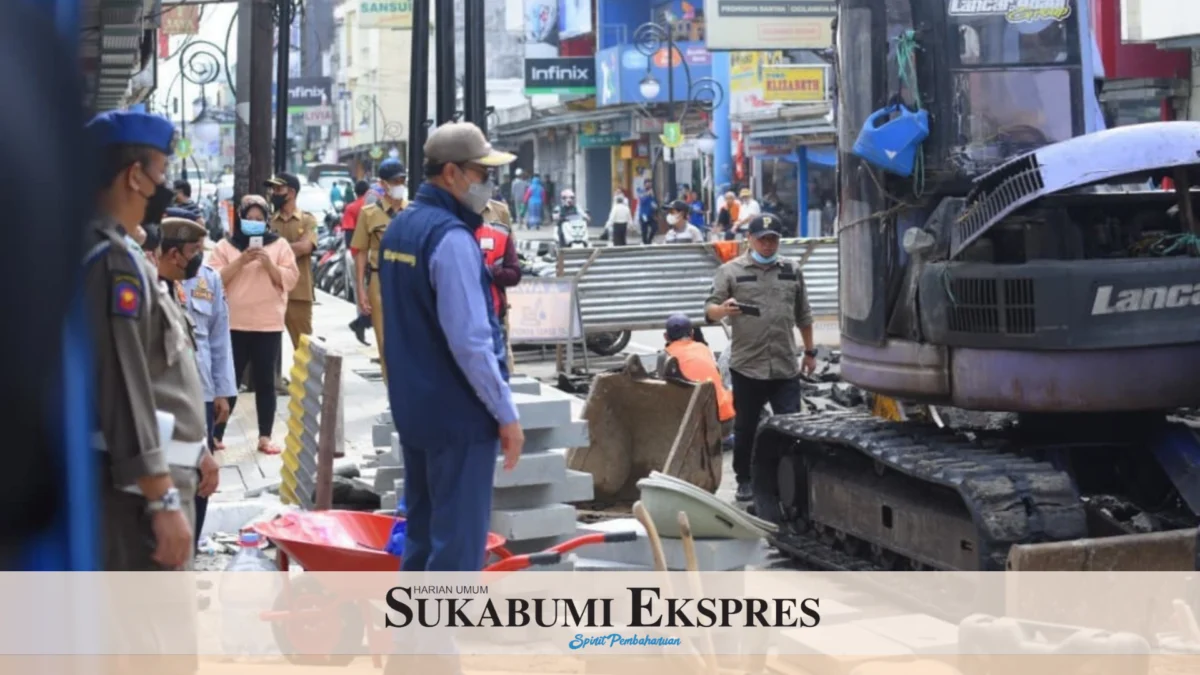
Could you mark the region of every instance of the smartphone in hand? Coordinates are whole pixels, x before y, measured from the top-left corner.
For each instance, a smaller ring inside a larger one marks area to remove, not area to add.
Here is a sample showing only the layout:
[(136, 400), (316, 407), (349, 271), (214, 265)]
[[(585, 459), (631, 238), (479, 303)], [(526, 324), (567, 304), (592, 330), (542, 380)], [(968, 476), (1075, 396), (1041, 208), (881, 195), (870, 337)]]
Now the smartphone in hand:
[(742, 314), (749, 316), (761, 316), (761, 310), (759, 306), (739, 302), (737, 305)]
[(253, 236), (249, 238), (249, 243), (248, 248), (263, 248), (263, 236)]

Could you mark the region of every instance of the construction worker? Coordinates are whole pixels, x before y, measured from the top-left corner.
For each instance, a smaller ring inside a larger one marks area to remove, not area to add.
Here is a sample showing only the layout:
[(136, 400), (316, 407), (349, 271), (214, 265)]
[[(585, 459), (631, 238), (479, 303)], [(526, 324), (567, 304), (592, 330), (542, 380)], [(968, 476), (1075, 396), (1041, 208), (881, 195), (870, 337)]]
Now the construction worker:
[(103, 153), (99, 215), (92, 228), (93, 246), (85, 261), (85, 282), (97, 371), (97, 427), (92, 443), (102, 459), (100, 466), (106, 571), (145, 571), (178, 569), (189, 567), (193, 544), (192, 500), (206, 433), (202, 390), (185, 313), (158, 282), (158, 271), (126, 244), (126, 235), (144, 223), (159, 223), (174, 194), (166, 181), (167, 164), (175, 143), (175, 128), (165, 117), (120, 111), (101, 114), (90, 122), (87, 130)]
[(268, 227), (290, 243), (300, 275), (294, 288), (290, 291), (285, 317), (285, 326), (295, 350), (299, 348), (300, 335), (312, 335), (312, 316), (314, 296), (311, 256), (316, 246), (318, 225), (315, 216), (299, 209), (295, 201), (301, 185), (297, 176), (287, 173), (281, 173), (268, 180), (266, 185), (272, 189), (271, 202), (275, 210)]
[(511, 231), (511, 219), (507, 206), (499, 200), (492, 200), (482, 213), (483, 223), (476, 231), (476, 238), (479, 243), (485, 267), (492, 276), (492, 299), (496, 315), (502, 326), (506, 353), (506, 362), (502, 364), (503, 374), (507, 381), (515, 364), (508, 336), (508, 309), (505, 289), (518, 285), (522, 276), (520, 261)]
[(497, 452), (503, 451), (505, 470), (514, 468), (525, 440), (511, 392), (500, 367), (505, 352), (491, 300), (491, 286), (474, 233), (492, 196), (491, 175), (494, 169), (512, 163), (516, 156), (494, 150), (478, 127), (470, 123), (445, 123), (431, 133), (424, 147), (424, 181), (410, 206), (401, 212), (383, 236), (379, 275), (386, 333), (386, 367), (390, 370), (388, 392), (395, 427), (403, 441), (407, 514), (402, 571), (476, 571), (482, 568), (491, 512), (491, 499)]
[(408, 195), (405, 166), (397, 159), (389, 158), (381, 163), (378, 172), (379, 185), (385, 194), (376, 202), (363, 207), (358, 217), (351, 245), (355, 252), (355, 261), (357, 280), (357, 296), (361, 313), (370, 314), (385, 384), (387, 379), (384, 345), (384, 319), (380, 288), (376, 275), (379, 269), (379, 252), (384, 234), (393, 218), (408, 205)]
[(722, 438), (729, 434), (735, 414), (733, 394), (725, 386), (714, 356), (710, 348), (694, 339), (694, 331), (691, 320), (685, 314), (677, 313), (668, 317), (665, 328), (666, 354), (676, 359), (681, 373), (687, 380), (698, 383), (712, 382), (716, 391), (716, 400), (718, 408), (718, 418), (722, 425)]

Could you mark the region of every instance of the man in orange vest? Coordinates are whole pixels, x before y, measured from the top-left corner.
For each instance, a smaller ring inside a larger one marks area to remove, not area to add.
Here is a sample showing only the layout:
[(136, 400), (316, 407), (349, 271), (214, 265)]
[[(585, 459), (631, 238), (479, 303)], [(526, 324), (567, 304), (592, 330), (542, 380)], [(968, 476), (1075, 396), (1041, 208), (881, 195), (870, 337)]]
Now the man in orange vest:
[[(492, 276), (491, 292), (495, 314), (503, 330), (506, 346), (508, 342), (507, 305), (505, 289), (519, 284), (522, 276), (519, 257), (509, 228), (511, 220), (506, 206), (501, 202), (492, 200), (483, 213), (484, 222), (476, 231), (476, 237), (482, 251), (484, 264)], [(513, 366), (512, 347), (508, 345), (508, 369), (510, 373)]]
[(719, 420), (722, 424), (722, 436), (727, 436), (735, 415), (733, 396), (730, 390), (725, 386), (713, 354), (709, 347), (693, 339), (693, 328), (691, 320), (683, 313), (672, 314), (667, 320), (665, 338), (667, 343), (666, 350), (668, 355), (675, 358), (684, 377), (693, 382), (700, 383), (710, 381), (715, 386)]

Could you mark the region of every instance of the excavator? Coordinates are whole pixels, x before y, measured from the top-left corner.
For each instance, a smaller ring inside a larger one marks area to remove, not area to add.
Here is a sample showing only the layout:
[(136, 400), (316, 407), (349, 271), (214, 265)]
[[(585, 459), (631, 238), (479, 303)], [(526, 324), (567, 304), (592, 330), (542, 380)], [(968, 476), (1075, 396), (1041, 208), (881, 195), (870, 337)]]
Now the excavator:
[[(1195, 184), (1200, 178), (1200, 122), (1160, 122), (1103, 130), (1096, 92), (1097, 65), (1086, 0), (840, 0), (834, 25), (838, 147), (841, 377), (892, 408), (891, 420), (863, 411), (771, 416), (760, 426), (755, 445), (754, 510), (780, 527), (772, 542), (780, 550), (822, 570), (1011, 570), (1018, 552), (1058, 546), (1103, 548), (1108, 541), (1135, 558), (1140, 546), (1180, 532), (1193, 539), (1200, 509), (1200, 444), (1188, 414), (1200, 401), (1200, 231)], [(1166, 562), (1142, 559), (1140, 569), (1171, 569)], [(897, 408), (931, 412), (900, 420)]]

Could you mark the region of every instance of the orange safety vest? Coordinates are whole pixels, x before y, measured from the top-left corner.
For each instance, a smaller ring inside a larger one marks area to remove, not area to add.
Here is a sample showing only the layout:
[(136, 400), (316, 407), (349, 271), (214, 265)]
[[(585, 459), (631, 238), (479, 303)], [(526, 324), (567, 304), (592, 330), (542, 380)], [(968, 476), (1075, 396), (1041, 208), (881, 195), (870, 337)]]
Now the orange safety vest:
[(734, 418), (735, 411), (732, 393), (725, 387), (717, 365), (708, 347), (689, 338), (685, 338), (669, 343), (666, 348), (666, 352), (677, 360), (683, 376), (694, 382), (712, 382), (716, 390), (719, 421), (724, 422)]
[[(475, 230), (477, 242), (480, 246), (485, 267), (490, 270), (496, 263), (503, 260), (509, 237), (506, 232), (485, 222)], [(503, 315), (503, 301), (499, 287), (493, 283), (491, 288), (495, 312), (498, 318)]]

